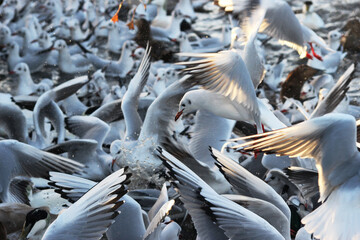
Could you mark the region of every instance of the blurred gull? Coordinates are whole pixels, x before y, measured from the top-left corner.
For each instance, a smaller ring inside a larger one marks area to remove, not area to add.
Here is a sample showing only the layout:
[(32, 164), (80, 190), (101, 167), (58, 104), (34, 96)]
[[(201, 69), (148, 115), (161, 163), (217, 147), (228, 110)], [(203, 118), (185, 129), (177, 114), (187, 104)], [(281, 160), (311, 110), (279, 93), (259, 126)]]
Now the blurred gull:
[(15, 140), (2, 140), (0, 143), (0, 150), (3, 157), (1, 163), (1, 185), (0, 200), (3, 202), (18, 202), (17, 197), (9, 193), (9, 189), (10, 181), (13, 177), (18, 176), (47, 177), (49, 171), (56, 171), (69, 173), (73, 173), (75, 172), (80, 173), (83, 171), (84, 165), (69, 159), (49, 153), (40, 150), (24, 143), (19, 142)]
[(320, 200), (324, 203), (314, 211), (301, 220), (305, 225), (305, 229), (317, 238), (324, 239), (353, 239), (359, 235), (360, 223), (357, 216), (360, 212), (356, 199), (360, 196), (359, 181), (360, 183), (359, 168), (360, 164), (359, 157), (359, 153), (356, 147), (356, 130), (355, 119), (351, 116), (343, 114), (337, 114), (333, 113), (312, 119), (289, 128), (243, 138), (253, 140), (236, 146), (236, 148), (242, 147), (246, 150), (255, 150), (282, 155), (298, 156), (306, 158), (311, 157), (315, 159), (319, 175), (319, 179), (318, 183), (320, 192)]
[(321, 18), (314, 10), (314, 6), (312, 1), (305, 1), (303, 5), (303, 7), (302, 14), (298, 14), (297, 16), (299, 19), (301, 23), (314, 30), (319, 29), (324, 27), (324, 22)]

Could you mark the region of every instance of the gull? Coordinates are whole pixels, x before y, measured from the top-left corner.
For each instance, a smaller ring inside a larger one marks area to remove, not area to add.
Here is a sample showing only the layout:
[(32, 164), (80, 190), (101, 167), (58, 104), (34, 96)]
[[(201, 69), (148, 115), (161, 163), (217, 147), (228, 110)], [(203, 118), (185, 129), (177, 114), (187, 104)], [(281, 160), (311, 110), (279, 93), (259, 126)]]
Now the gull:
[(75, 135), (80, 137), (80, 139), (74, 139), (46, 148), (46, 151), (59, 154), (62, 153), (67, 152), (69, 158), (88, 166), (88, 170), (82, 176), (92, 180), (98, 181), (109, 175), (113, 171), (111, 170), (112, 164), (112, 157), (103, 151), (102, 145), (106, 136), (111, 128), (108, 125), (99, 119), (89, 116), (73, 116), (71, 117), (65, 118), (66, 128), (68, 130)]
[(105, 73), (106, 75), (113, 76), (123, 78), (127, 76), (127, 75), (132, 69), (134, 62), (134, 61), (131, 56), (132, 56), (132, 51), (136, 49), (138, 46), (135, 41), (131, 40), (126, 40), (128, 41), (125, 41), (122, 47), (122, 52), (120, 57), (118, 61), (114, 61), (106, 60), (102, 59), (94, 54), (88, 53), (86, 55), (90, 62), (97, 68), (103, 68), (107, 66)]
[(275, 65), (270, 66), (268, 65), (265, 77), (264, 78), (264, 82), (270, 89), (274, 91), (278, 91), (280, 89), (282, 81), (282, 75), (285, 67), (287, 63), (287, 61), (288, 60), (284, 59), (283, 60), (279, 62)]
[[(208, 145), (205, 146), (206, 142), (206, 136), (201, 135), (195, 136), (198, 139), (190, 143), (190, 146), (197, 144), (197, 146), (193, 147), (187, 147), (184, 143), (179, 140), (176, 140), (172, 138), (166, 138), (160, 142), (160, 145), (164, 147), (164, 149), (172, 155), (177, 157), (184, 164), (198, 175), (202, 179), (213, 189), (220, 194), (231, 193), (231, 186), (224, 177), (219, 171), (219, 169), (215, 166), (214, 161), (210, 154), (208, 150)], [(207, 142), (220, 149), (221, 145), (216, 140)], [(219, 123), (219, 117), (211, 120), (214, 123)], [(202, 153), (206, 154), (200, 157), (198, 156)], [(205, 143), (199, 142), (203, 139)], [(204, 148), (206, 147), (206, 153)], [(219, 133), (221, 132), (217, 131)]]
[(32, 41), (38, 38), (38, 36), (36, 35), (31, 35), (31, 33), (29, 29), (24, 27), (19, 30), (19, 31), (12, 33), (12, 35), (18, 35), (22, 37), (23, 38), (23, 42), (20, 55), (23, 56), (27, 54), (34, 54), (38, 48), (31, 43), (35, 43)]
[(313, 118), (324, 115), (324, 114), (332, 112), (339, 104), (345, 98), (346, 101), (346, 94), (349, 88), (349, 85), (352, 79), (350, 78), (355, 69), (355, 64), (351, 64), (348, 68), (341, 76), (337, 82), (331, 89), (327, 95), (320, 104), (318, 104), (316, 108), (312, 113), (309, 118)]
[[(249, 116), (246, 114), (255, 114), (250, 112), (245, 107), (241, 106), (236, 106), (236, 101), (230, 101), (229, 98), (225, 97), (221, 94), (210, 91), (203, 89), (198, 89), (196, 90), (192, 90), (186, 93), (181, 100), (179, 104), (179, 111), (175, 118), (177, 119), (183, 114), (185, 115), (192, 112), (197, 110), (201, 110), (209, 112), (215, 115), (234, 120), (239, 121), (246, 121), (250, 123), (255, 123), (259, 132), (263, 131), (262, 128), (263, 124), (271, 129), (278, 129), (287, 126), (281, 122), (269, 109), (262, 100), (255, 97), (255, 102), (258, 108), (259, 113), (260, 129), (254, 120)], [(241, 103), (245, 105), (248, 103)], [(209, 104), (210, 101), (213, 104)], [(239, 109), (242, 109), (240, 113)], [(220, 107), (213, 107), (218, 106)]]
[[(116, 161), (115, 163), (120, 166), (127, 165), (132, 169), (133, 174), (137, 174), (140, 179), (146, 179), (146, 183), (150, 181), (146, 178), (154, 178), (154, 172), (162, 168), (160, 159), (159, 161), (154, 152), (156, 147), (162, 139), (168, 136), (172, 130), (174, 122), (172, 121), (175, 109), (185, 92), (192, 85), (187, 80), (188, 76), (184, 76), (181, 80), (172, 84), (152, 102), (147, 111), (138, 139), (135, 141), (117, 140), (112, 143), (110, 149), (111, 154), (115, 157)], [(154, 181), (160, 181), (157, 177)]]
[(291, 127), (270, 132), (263, 134), (246, 137), (243, 139), (257, 139), (235, 146), (237, 148), (241, 147), (245, 150), (255, 150), (267, 153), (275, 153), (280, 155), (284, 155), (314, 158), (319, 175), (318, 186), (319, 184), (320, 200), (323, 204), (314, 211), (302, 219), (306, 229), (309, 233), (313, 233), (316, 238), (325, 239), (353, 239), (359, 234), (360, 224), (357, 217), (360, 211), (359, 207), (355, 200), (360, 196), (359, 184), (360, 178), (358, 170), (360, 165), (359, 153), (356, 147), (356, 127), (355, 120), (351, 115), (331, 113), (323, 116), (311, 119), (307, 121)]
[[(180, 52), (184, 52), (191, 53), (191, 52), (198, 53), (205, 53), (218, 52), (218, 51), (223, 49), (223, 45), (218, 41), (219, 42), (214, 41), (213, 44), (211, 44), (203, 46), (200, 39), (198, 39), (197, 34), (195, 38), (194, 36), (193, 38), (194, 34), (186, 34), (185, 32), (181, 32), (180, 36), (176, 39), (180, 44)], [(178, 58), (182, 61), (184, 60), (184, 57), (182, 57)], [(194, 41), (190, 41), (191, 38)]]
[[(214, 93), (218, 93), (216, 99), (213, 104), (218, 104), (224, 107), (219, 108), (213, 108), (216, 115), (224, 116), (231, 115), (233, 119), (239, 119), (256, 124), (258, 132), (262, 132), (262, 129), (260, 119), (260, 112), (255, 93), (253, 82), (245, 63), (240, 55), (234, 50), (228, 50), (217, 53), (201, 54), (189, 54), (190, 56), (204, 58), (204, 59), (188, 62), (178, 63), (187, 66), (183, 71), (187, 74), (191, 74), (191, 78), (194, 83), (200, 85), (205, 89), (210, 90), (209, 94)], [(182, 101), (179, 107), (179, 111), (175, 118), (178, 119), (185, 110), (190, 107), (191, 108), (192, 101), (189, 99), (186, 101)], [(196, 90), (199, 91), (203, 91), (205, 96), (205, 90)], [(215, 94), (211, 95), (215, 98)], [(205, 105), (209, 105), (207, 101)]]
[(303, 7), (302, 14), (298, 14), (297, 16), (301, 23), (312, 29), (316, 30), (319, 29), (324, 28), (325, 24), (323, 20), (321, 18), (314, 10), (313, 2), (311, 1), (305, 1)]
[(176, 5), (174, 10), (176, 11), (180, 11), (181, 14), (187, 18), (189, 18), (194, 23), (197, 18), (197, 17), (195, 13), (193, 5), (191, 0), (180, 0)]
[(72, 95), (63, 100), (58, 103), (63, 112), (68, 116), (79, 115), (83, 115), (86, 111), (89, 108), (86, 106), (81, 102), (76, 94), (72, 94)]
[(41, 51), (36, 54), (28, 54), (22, 57), (20, 57), (20, 53), (19, 46), (16, 42), (12, 42), (7, 45), (8, 54), (9, 54), (7, 59), (8, 67), (9, 71), (13, 71), (15, 67), (18, 63), (23, 62), (27, 64), (29, 68), (32, 73), (40, 70), (47, 59), (49, 55), (49, 52), (41, 52)]
[(150, 57), (151, 47), (147, 46), (145, 54), (143, 57), (140, 65), (137, 72), (130, 82), (127, 90), (125, 94), (122, 99), (121, 108), (124, 114), (124, 118), (126, 126), (126, 131), (125, 140), (136, 140), (140, 133), (142, 122), (138, 112), (139, 98), (142, 91), (145, 85), (149, 75), (150, 65)]
[(265, 182), (259, 178), (252, 174), (239, 164), (224, 155), (217, 150), (212, 147), (210, 150), (213, 157), (216, 161), (217, 166), (221, 169), (222, 172), (238, 193), (250, 197), (263, 200), (272, 204), (280, 210), (288, 221), (290, 220), (290, 210), (285, 202), (279, 194), (269, 185)]
[(88, 36), (91, 36), (91, 30), (89, 27), (85, 33), (83, 33), (80, 27), (80, 24), (78, 20), (79, 19), (73, 18), (66, 22), (70, 31), (70, 39), (74, 41), (82, 41), (87, 40)]
[(179, 191), (181, 196), (180, 198), (189, 212), (191, 216), (198, 234), (197, 239), (257, 239), (286, 239), (272, 225), (258, 215), (222, 196), (218, 194), (199, 177), (177, 159), (173, 156), (160, 148), (158, 148), (159, 156), (163, 161), (165, 165), (170, 171), (170, 175), (179, 182), (175, 184)]
[(277, 193), (285, 199), (289, 199), (290, 196), (297, 195), (299, 191), (299, 190), (296, 185), (293, 184), (281, 169), (273, 168), (267, 172), (266, 176), (264, 180), (267, 184), (271, 186)]
[(91, 79), (88, 83), (81, 88), (77, 93), (77, 96), (81, 99), (86, 99), (87, 103), (85, 104), (97, 105), (109, 94), (110, 90), (109, 84), (107, 82), (105, 76), (106, 67), (103, 69), (99, 69), (92, 74)]
[(343, 36), (336, 28), (335, 30), (329, 31), (328, 34), (328, 44), (330, 48), (337, 51), (339, 49), (340, 45), (341, 37)]
[[(225, 7), (225, 11), (233, 11), (237, 12), (244, 11), (250, 12), (250, 17), (247, 18), (244, 30), (246, 33), (253, 30), (253, 26), (260, 25), (259, 32), (264, 33), (279, 40), (280, 43), (288, 46), (296, 50), (299, 54), (301, 59), (302, 58), (306, 57), (311, 58), (313, 57), (320, 58), (313, 50), (312, 46), (310, 45), (313, 55), (312, 57), (307, 51), (307, 43), (315, 43), (331, 50), (326, 44), (322, 38), (321, 38), (309, 28), (301, 24), (286, 1), (280, 0), (262, 0), (256, 3), (251, 2), (250, 0), (240, 1), (233, 1), (222, 0), (218, 1), (220, 7)], [(286, 18), (286, 22), (282, 21)]]
[(307, 112), (306, 111), (303, 107), (302, 103), (299, 101), (291, 98), (287, 98), (283, 104), (281, 106), (281, 110), (280, 110), (285, 116), (289, 118), (290, 123), (293, 124), (306, 120), (309, 117)]
[(19, 142), (15, 140), (2, 140), (0, 143), (0, 150), (3, 156), (1, 163), (2, 164), (0, 201), (5, 202), (11, 202), (16, 201), (16, 196), (12, 196), (9, 191), (10, 181), (13, 177), (20, 176), (44, 177), (48, 176), (48, 172), (52, 170), (62, 172), (73, 173), (77, 172), (79, 173), (83, 171), (84, 165), (69, 159), (49, 153), (40, 150), (24, 143)]
[(39, 83), (34, 83), (31, 77), (30, 71), (28, 65), (25, 63), (19, 63), (15, 66), (14, 71), (14, 72), (18, 77), (19, 81), (18, 84), (18, 88), (16, 94), (17, 95), (27, 95), (36, 93), (40, 93), (41, 91), (45, 91), (50, 90), (53, 85), (53, 82), (49, 79), (44, 79)]
[[(126, 239), (131, 239), (138, 240), (142, 239), (157, 240), (166, 240), (161, 237), (159, 238), (160, 233), (167, 236), (180, 233), (176, 229), (172, 230), (174, 226), (171, 227), (169, 232), (164, 230), (169, 228), (161, 229), (161, 221), (168, 213), (174, 203), (174, 200), (169, 200), (165, 183), (162, 188), (159, 196), (154, 204), (147, 213), (144, 212), (138, 202), (133, 199), (129, 194), (123, 196), (118, 200), (119, 202), (124, 201), (124, 203), (118, 210), (122, 213), (114, 218), (114, 223), (109, 228), (106, 235), (109, 240), (116, 239), (120, 236)], [(76, 176), (60, 173), (50, 172), (51, 178), (50, 185), (55, 187), (57, 192), (61, 193), (62, 197), (67, 199), (71, 202), (75, 202), (94, 186), (97, 184), (96, 182)], [(174, 240), (178, 238), (170, 238)]]
[(331, 89), (335, 84), (334, 80), (332, 75), (328, 74), (324, 74), (313, 78), (313, 80), (311, 80), (310, 84), (314, 87), (316, 92), (318, 93), (321, 88), (324, 88)]
[(115, 23), (110, 20), (100, 28), (104, 28), (108, 30), (108, 35), (107, 48), (110, 52), (119, 54), (120, 53), (122, 48), (125, 41), (130, 40), (134, 38), (134, 33), (129, 30), (125, 23), (121, 21), (115, 22)]
[(26, 119), (23, 113), (20, 108), (16, 105), (12, 103), (1, 102), (0, 105), (0, 126), (1, 130), (5, 132), (9, 139), (19, 140), (17, 141), (25, 143), (29, 142), (28, 135), (27, 127), (26, 123)]
[(195, 126), (189, 144), (189, 148), (195, 159), (199, 161), (208, 165), (212, 170), (215, 167), (213, 157), (212, 159), (210, 153), (208, 150), (208, 146), (211, 146), (216, 149), (221, 149), (223, 145), (223, 139), (229, 139), (230, 136), (235, 123), (235, 121), (220, 117), (210, 112), (202, 110), (197, 110), (195, 118)]
[(59, 52), (58, 59), (58, 64), (60, 71), (69, 74), (76, 74), (83, 73), (88, 71), (90, 67), (90, 65), (88, 65), (88, 61), (85, 57), (77, 55), (73, 56), (70, 55), (66, 42), (63, 40), (56, 40), (53, 48)]
[(114, 222), (114, 218), (120, 213), (116, 210), (125, 202), (118, 200), (123, 196), (127, 193), (127, 192), (123, 184), (129, 179), (130, 175), (125, 173), (125, 169), (120, 169), (107, 177), (97, 184), (86, 193), (77, 201), (62, 213), (58, 217), (47, 229), (42, 239), (100, 239), (109, 227)]
[(61, 84), (54, 88), (49, 90), (40, 96), (35, 105), (33, 112), (33, 118), (37, 141), (41, 141), (38, 143), (44, 145), (43, 138), (47, 136), (44, 126), (45, 117), (49, 118), (49, 119), (53, 124), (55, 128), (58, 133), (58, 142), (63, 141), (65, 132), (64, 129), (63, 114), (56, 102), (60, 101), (70, 96), (76, 92), (80, 88), (89, 81), (88, 76), (81, 76), (83, 77), (78, 77)]
[(169, 42), (171, 39), (175, 39), (179, 36), (181, 32), (180, 25), (184, 17), (181, 13), (180, 10), (174, 10), (171, 15), (171, 20), (167, 28), (163, 28), (151, 26), (150, 29), (151, 35), (154, 40), (161, 41)]
[(171, 17), (166, 15), (168, 14), (167, 13), (165, 9), (164, 9), (166, 1), (162, 0), (156, 0), (151, 2), (151, 4), (155, 5), (157, 8), (157, 13), (156, 17), (152, 20), (151, 25), (155, 27), (167, 28), (168, 27), (171, 20)]
[(318, 171), (305, 168), (297, 167), (292, 166), (284, 170), (285, 174), (287, 175), (289, 180), (296, 185), (299, 190), (300, 190), (303, 197), (309, 199), (315, 196), (317, 201), (319, 198), (319, 188), (317, 182), (318, 184)]
[(342, 60), (344, 59), (347, 54), (346, 52), (344, 53), (337, 51), (331, 50), (333, 51), (329, 51), (325, 54), (322, 54), (320, 49), (317, 44), (314, 44), (313, 47), (314, 51), (319, 52), (318, 56), (321, 58), (309, 59), (308, 60), (307, 65), (315, 69), (323, 70), (326, 73), (332, 73), (336, 72), (337, 69)]

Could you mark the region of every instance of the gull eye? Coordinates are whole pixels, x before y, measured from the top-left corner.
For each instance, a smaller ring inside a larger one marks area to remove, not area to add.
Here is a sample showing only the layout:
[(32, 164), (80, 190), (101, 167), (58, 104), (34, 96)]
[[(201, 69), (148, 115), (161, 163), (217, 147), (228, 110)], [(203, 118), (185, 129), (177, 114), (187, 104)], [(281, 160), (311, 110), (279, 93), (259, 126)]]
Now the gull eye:
[(272, 180), (274, 180), (276, 178), (273, 176), (269, 178)]
[(191, 100), (188, 100), (188, 103), (191, 104)]
[(186, 107), (185, 106), (184, 102), (183, 104), (181, 104), (182, 107)]

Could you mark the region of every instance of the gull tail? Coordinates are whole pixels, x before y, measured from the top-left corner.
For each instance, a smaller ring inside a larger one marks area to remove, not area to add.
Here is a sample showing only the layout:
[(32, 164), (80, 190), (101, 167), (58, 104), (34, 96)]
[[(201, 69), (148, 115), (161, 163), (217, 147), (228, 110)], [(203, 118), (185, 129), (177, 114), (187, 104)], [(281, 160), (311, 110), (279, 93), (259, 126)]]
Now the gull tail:
[(339, 239), (348, 240), (360, 239), (360, 206), (359, 202), (360, 196), (360, 176), (356, 175), (355, 176), (333, 191), (325, 202), (317, 209), (302, 219), (302, 222), (305, 226), (306, 231), (310, 233), (314, 233), (314, 237), (320, 239), (335, 240)]

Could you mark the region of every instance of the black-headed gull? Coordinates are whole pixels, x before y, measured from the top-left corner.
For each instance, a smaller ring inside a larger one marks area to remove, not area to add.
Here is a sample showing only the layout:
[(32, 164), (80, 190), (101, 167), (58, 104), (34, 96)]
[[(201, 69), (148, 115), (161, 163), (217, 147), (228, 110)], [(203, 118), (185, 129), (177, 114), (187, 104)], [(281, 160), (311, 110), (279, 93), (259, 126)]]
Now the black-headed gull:
[(305, 1), (303, 7), (302, 14), (298, 14), (297, 16), (301, 23), (312, 29), (316, 30), (317, 29), (323, 28), (325, 25), (324, 21), (321, 18), (314, 10), (314, 6), (312, 1)]
[(53, 49), (59, 51), (58, 60), (58, 64), (60, 71), (69, 74), (78, 74), (83, 73), (88, 71), (90, 67), (89, 62), (86, 58), (80, 55), (71, 56), (68, 50), (67, 43), (63, 40), (56, 40), (54, 44)]
[(3, 140), (0, 144), (0, 149), (3, 156), (1, 163), (1, 187), (0, 198), (2, 202), (16, 201), (16, 196), (12, 196), (9, 192), (10, 181), (13, 177), (18, 176), (47, 177), (49, 171), (55, 171), (71, 173), (77, 172), (79, 173), (83, 171), (84, 165), (69, 159), (49, 153), (40, 150), (24, 143), (19, 142), (15, 140)]
[(82, 77), (75, 78), (57, 86), (54, 88), (49, 90), (41, 95), (37, 101), (34, 108), (33, 115), (34, 125), (36, 133), (38, 140), (44, 144), (43, 137), (47, 136), (44, 127), (44, 123), (45, 117), (49, 118), (54, 125), (56, 130), (59, 134), (58, 139), (61, 142), (64, 138), (64, 127), (63, 114), (56, 102), (60, 101), (70, 96), (76, 92), (80, 88), (84, 85), (89, 82), (88, 76), (80, 76)]
[[(220, 6), (225, 7), (225, 11), (234, 11), (239, 12), (244, 10), (251, 13), (250, 16), (246, 20), (245, 29), (245, 33), (253, 30), (255, 26), (260, 26), (259, 32), (267, 34), (279, 40), (280, 43), (295, 49), (299, 54), (301, 58), (307, 57), (310, 58), (319, 56), (312, 50), (313, 56), (307, 53), (307, 42), (314, 42), (325, 47), (327, 47), (325, 42), (309, 28), (301, 24), (286, 1), (280, 0), (262, 0), (257, 2), (253, 2), (248, 0), (244, 1), (233, 1), (221, 0), (217, 2)], [(286, 21), (282, 20), (286, 18)]]
[(127, 191), (123, 184), (129, 179), (130, 175), (125, 173), (125, 169), (120, 169), (107, 177), (97, 184), (86, 193), (77, 201), (62, 213), (47, 229), (42, 239), (73, 239), (90, 238), (97, 239), (101, 238), (108, 228), (114, 221), (115, 217), (120, 214), (117, 210), (125, 201), (119, 201), (119, 199), (128, 192)]
[[(178, 63), (188, 67), (183, 70), (186, 74), (190, 74), (193, 82), (212, 92), (218, 93), (218, 97), (214, 103), (224, 106), (227, 106), (231, 109), (218, 108), (214, 111), (220, 111), (235, 116), (231, 119), (242, 118), (242, 120), (248, 121), (257, 125), (258, 132), (262, 132), (262, 129), (260, 119), (260, 112), (253, 83), (251, 77), (244, 61), (237, 51), (233, 50), (228, 50), (217, 53), (201, 54), (187, 54), (188, 56), (203, 58), (203, 59), (190, 62), (186, 62)], [(191, 100), (182, 101), (179, 107), (179, 111), (175, 119), (177, 119), (192, 106)], [(203, 104), (209, 104), (207, 102)]]
[[(164, 184), (160, 193), (155, 203), (147, 213), (142, 210), (138, 202), (136, 201), (128, 194), (121, 197), (118, 202), (124, 201), (124, 204), (118, 209), (122, 214), (114, 218), (114, 223), (109, 228), (106, 235), (109, 240), (117, 239), (119, 235), (127, 239), (142, 240), (140, 239), (159, 240), (166, 240), (165, 236), (174, 236), (178, 235), (180, 229), (176, 229), (176, 225), (165, 231), (168, 227), (163, 228), (163, 224), (162, 221), (174, 204), (174, 200), (169, 200), (167, 192), (166, 184)], [(96, 182), (76, 176), (60, 173), (50, 172), (51, 185), (55, 187), (57, 192), (61, 193), (62, 197), (69, 199), (70, 202), (76, 202), (90, 189), (97, 184)]]
[(188, 75), (182, 79), (172, 84), (152, 102), (147, 111), (139, 137), (136, 141), (117, 140), (111, 143), (110, 151), (115, 158), (117, 166), (128, 165), (132, 170), (134, 174), (139, 174), (139, 178), (143, 180), (146, 179), (146, 182), (149, 182), (149, 178), (153, 181), (160, 181), (159, 177), (154, 178), (158, 174), (154, 175), (154, 169), (162, 169), (161, 161), (155, 156), (155, 151), (156, 147), (164, 138), (169, 136), (174, 124), (173, 117), (176, 113), (176, 109), (181, 98), (186, 91), (191, 85), (187, 81)]
[(243, 138), (253, 140), (234, 147), (240, 147), (246, 150), (255, 150), (267, 153), (314, 158), (319, 175), (318, 183), (320, 192), (320, 200), (324, 203), (314, 211), (301, 220), (305, 225), (305, 229), (317, 238), (324, 239), (353, 239), (359, 235), (360, 223), (357, 217), (360, 211), (357, 200), (360, 195), (359, 181), (360, 183), (359, 169), (360, 163), (359, 158), (359, 153), (356, 147), (356, 127), (355, 120), (351, 115), (331, 113), (320, 117), (314, 118), (289, 128), (282, 129), (266, 133)]
[(218, 194), (199, 177), (172, 155), (159, 148), (159, 156), (170, 171), (171, 176), (179, 182), (175, 184), (179, 190), (181, 195), (180, 199), (183, 201), (193, 220), (198, 235), (197, 239), (248, 239), (252, 239), (256, 238), (263, 239), (284, 239), (284, 237), (270, 224), (258, 215), (222, 196)]
[(127, 90), (125, 94), (122, 99), (121, 108), (123, 112), (124, 117), (126, 126), (126, 134), (125, 136), (126, 140), (136, 140), (140, 133), (141, 129), (142, 121), (138, 112), (139, 98), (141, 93), (143, 89), (146, 84), (149, 74), (150, 66), (150, 57), (151, 47), (148, 46), (142, 60), (137, 72), (130, 82)]
[(34, 83), (31, 76), (29, 66), (25, 63), (21, 62), (16, 65), (13, 71), (18, 77), (19, 82), (18, 83), (18, 88), (16, 94), (17, 95), (22, 95), (37, 94), (41, 95), (41, 93), (46, 92), (44, 91), (50, 90), (53, 85), (53, 82), (49, 79), (44, 79), (39, 83)]
[(127, 75), (132, 69), (134, 62), (132, 55), (133, 50), (135, 50), (138, 46), (135, 41), (131, 40), (128, 40), (123, 43), (121, 55), (118, 61), (115, 61), (105, 60), (93, 54), (89, 53), (86, 54), (90, 62), (97, 68), (103, 68), (107, 65), (106, 69), (105, 74), (111, 76), (119, 77), (123, 78), (127, 76)]

